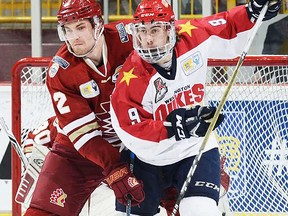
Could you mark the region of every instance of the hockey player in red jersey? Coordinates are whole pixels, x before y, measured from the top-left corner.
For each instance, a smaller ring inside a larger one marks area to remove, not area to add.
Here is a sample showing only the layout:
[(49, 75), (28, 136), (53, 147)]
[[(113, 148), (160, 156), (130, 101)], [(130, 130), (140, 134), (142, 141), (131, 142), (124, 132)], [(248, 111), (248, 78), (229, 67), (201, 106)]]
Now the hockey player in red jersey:
[[(161, 199), (166, 189), (172, 186), (179, 192), (206, 133), (209, 126), (209, 121), (213, 118), (216, 108), (205, 105), (205, 82), (208, 58), (235, 58), (240, 54), (249, 36), (255, 21), (267, 0), (251, 0), (249, 4), (236, 7), (231, 10), (200, 19), (176, 21), (170, 5), (164, 0), (143, 0), (138, 6), (134, 15), (134, 20), (130, 27), (133, 38), (133, 45), (135, 50), (126, 60), (119, 74), (111, 101), (111, 114), (112, 124), (114, 128), (127, 150), (122, 151), (121, 160), (129, 161), (130, 150), (135, 154), (134, 163), (134, 175), (144, 183), (145, 199), (140, 205), (131, 209), (131, 213), (135, 215), (152, 215), (156, 214)], [(220, 175), (220, 163), (218, 146), (214, 132), (209, 139), (183, 199), (180, 203), (180, 215), (207, 216), (220, 216), (221, 214), (217, 207), (219, 199)], [(264, 19), (266, 20), (276, 16), (281, 4), (281, 0), (269, 7)], [(116, 205), (117, 211), (125, 212), (125, 207), (118, 201)], [(224, 117), (221, 113), (214, 129), (220, 125)]]
[(62, 215), (69, 216), (78, 215), (89, 196), (102, 181), (106, 182), (113, 191), (118, 201), (125, 205), (130, 194), (132, 205), (138, 205), (144, 199), (144, 195), (142, 183), (138, 181), (130, 171), (127, 164), (119, 161), (120, 156), (119, 149), (115, 148), (120, 142), (112, 127), (109, 111), (110, 97), (115, 84), (119, 69), (132, 49), (132, 43), (124, 28), (125, 22), (113, 23), (104, 25), (100, 5), (94, 0), (63, 0), (57, 16), (59, 24), (58, 29), (59, 36), (65, 43), (56, 54), (50, 64), (47, 76), (47, 85), (58, 121), (58, 132), (51, 151), (47, 155), (36, 185), (30, 205), (25, 215)]

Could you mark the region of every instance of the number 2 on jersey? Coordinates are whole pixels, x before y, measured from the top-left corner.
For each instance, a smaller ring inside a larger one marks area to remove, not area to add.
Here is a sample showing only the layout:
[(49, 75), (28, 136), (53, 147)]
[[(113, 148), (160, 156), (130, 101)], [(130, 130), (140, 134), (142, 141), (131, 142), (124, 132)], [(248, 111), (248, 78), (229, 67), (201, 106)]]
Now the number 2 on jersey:
[(57, 102), (58, 102), (57, 105), (58, 111), (59, 109), (60, 114), (64, 114), (70, 112), (70, 110), (69, 106), (64, 106), (64, 104), (67, 100), (67, 99), (64, 93), (60, 92), (55, 92), (53, 96), (54, 101)]

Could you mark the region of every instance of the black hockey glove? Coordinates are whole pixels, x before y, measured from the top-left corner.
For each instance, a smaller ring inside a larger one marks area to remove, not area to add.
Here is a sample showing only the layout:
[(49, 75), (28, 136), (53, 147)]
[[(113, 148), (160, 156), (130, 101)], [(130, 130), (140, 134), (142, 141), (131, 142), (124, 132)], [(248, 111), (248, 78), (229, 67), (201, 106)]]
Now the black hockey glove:
[[(206, 133), (210, 123), (216, 111), (216, 107), (210, 107), (206, 106), (202, 107), (201, 106), (197, 106), (190, 109), (180, 108), (173, 111), (167, 116), (166, 121), (171, 122), (171, 126), (166, 126), (169, 138), (175, 135), (175, 138), (177, 141), (183, 139), (191, 137), (191, 136), (196, 137), (203, 137)], [(224, 115), (220, 114), (213, 130), (220, 125), (224, 118)]]
[(174, 110), (166, 117), (166, 121), (171, 122), (171, 126), (166, 126), (166, 127), (168, 134), (168, 138), (169, 138), (175, 135), (175, 137), (177, 141), (183, 139), (188, 138), (190, 137), (188, 129), (186, 127), (186, 109), (184, 108), (180, 108), (175, 110)]
[[(216, 111), (216, 107), (204, 106), (200, 106), (198, 105), (193, 108), (186, 111), (186, 117), (187, 115), (186, 123), (186, 127), (188, 127), (190, 132), (190, 136), (197, 137), (204, 137), (213, 118)], [(224, 119), (224, 115), (220, 113), (217, 120), (213, 129), (213, 130), (217, 128), (222, 122)], [(200, 126), (191, 128), (189, 125), (193, 125), (195, 121), (194, 117), (192, 117), (196, 115), (199, 122), (198, 125)]]
[[(260, 12), (267, 1), (268, 0), (250, 0), (246, 8), (250, 20), (254, 23), (258, 17), (260, 13)], [(277, 15), (281, 7), (281, 0), (273, 0), (271, 1), (270, 1), (268, 9), (264, 17), (263, 21), (269, 20)]]

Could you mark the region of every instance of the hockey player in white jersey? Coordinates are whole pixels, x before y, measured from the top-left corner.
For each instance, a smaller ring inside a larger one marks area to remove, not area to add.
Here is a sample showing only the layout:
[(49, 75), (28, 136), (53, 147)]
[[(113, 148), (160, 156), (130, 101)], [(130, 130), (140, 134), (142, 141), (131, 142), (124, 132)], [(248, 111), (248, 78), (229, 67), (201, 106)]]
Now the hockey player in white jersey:
[[(146, 196), (143, 202), (138, 206), (131, 208), (131, 214), (136, 215), (155, 215), (158, 211), (159, 203), (165, 190), (171, 186), (176, 188), (179, 192), (206, 133), (209, 125), (209, 120), (213, 118), (216, 108), (204, 105), (205, 91), (205, 82), (208, 58), (234, 58), (240, 55), (261, 10), (267, 0), (250, 0), (249, 4), (236, 7), (232, 10), (200, 19), (176, 21), (170, 5), (164, 0), (143, 0), (136, 9), (133, 24), (129, 27), (133, 37), (134, 51), (126, 60), (119, 74), (111, 102), (111, 112), (112, 124), (114, 128), (127, 150), (122, 151), (122, 160), (129, 161), (130, 151), (135, 154), (133, 172), (137, 178), (143, 181)], [(220, 175), (220, 163), (218, 145), (214, 134), (212, 133), (204, 150), (203, 154), (179, 207), (180, 215), (207, 216), (220, 216), (221, 214), (217, 207), (219, 199)], [(264, 19), (267, 20), (277, 15), (282, 1), (278, 1), (269, 7)], [(117, 202), (116, 209), (120, 212), (125, 212), (126, 207)], [(225, 116), (220, 115), (214, 129), (220, 125)]]

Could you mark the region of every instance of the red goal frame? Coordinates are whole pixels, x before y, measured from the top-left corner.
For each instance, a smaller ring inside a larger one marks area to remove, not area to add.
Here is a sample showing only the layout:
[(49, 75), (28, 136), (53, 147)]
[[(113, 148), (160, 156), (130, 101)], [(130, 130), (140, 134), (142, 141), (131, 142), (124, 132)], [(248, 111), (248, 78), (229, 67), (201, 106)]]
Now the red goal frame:
[[(21, 73), (23, 68), (28, 66), (47, 67), (52, 58), (53, 57), (43, 57), (35, 58), (29, 57), (31, 58), (24, 58), (15, 63), (12, 69), (12, 83), (11, 87), (12, 91), (12, 120), (12, 130), (18, 142), (21, 143)], [(12, 171), (11, 169), (12, 189), (12, 216), (22, 216), (22, 209), (20, 204), (16, 203), (14, 199), (18, 189), (20, 183), (21, 177), (21, 162), (15, 150), (11, 147), (11, 165)]]
[[(12, 71), (12, 86), (11, 84), (12, 92), (12, 130), (15, 136), (19, 143), (21, 143), (21, 72), (24, 68), (29, 66), (34, 67), (47, 67), (52, 58), (53, 57), (40, 57), (34, 58), (30, 57), (28, 58), (24, 58), (20, 60), (13, 66)], [(21, 163), (13, 147), (11, 151), (12, 157), (12, 161), (11, 159), (12, 167), (12, 216), (22, 216), (22, 210), (21, 205), (15, 202), (14, 200), (21, 178)], [(271, 56), (262, 56), (246, 56), (245, 60), (242, 66), (273, 66), (288, 65), (288, 56), (277, 56), (279, 55)], [(234, 66), (237, 64), (238, 58), (230, 60), (222, 60), (210, 59), (207, 65), (213, 67), (226, 66)]]

